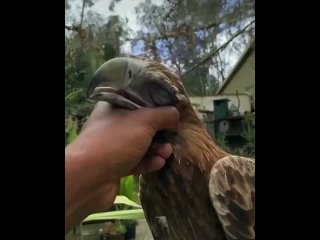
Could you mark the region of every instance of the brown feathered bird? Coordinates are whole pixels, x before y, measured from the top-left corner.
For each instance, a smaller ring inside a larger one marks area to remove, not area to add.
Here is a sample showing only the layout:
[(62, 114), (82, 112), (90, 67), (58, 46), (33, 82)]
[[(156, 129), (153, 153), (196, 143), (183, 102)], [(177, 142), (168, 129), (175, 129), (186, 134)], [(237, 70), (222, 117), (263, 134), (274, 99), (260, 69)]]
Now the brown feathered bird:
[(159, 132), (154, 139), (154, 144), (160, 141), (172, 142), (174, 151), (164, 167), (159, 171), (141, 176), (140, 180), (140, 197), (147, 221), (155, 240), (214, 240), (237, 239), (255, 239), (255, 159), (231, 155), (220, 148), (208, 134), (194, 111), (183, 85), (178, 76), (162, 64), (145, 59), (133, 57), (127, 58), (115, 58), (105, 63), (98, 69), (90, 83), (87, 94), (88, 98), (107, 102), (117, 106), (132, 110), (143, 107), (153, 107), (169, 105), (175, 106), (180, 113), (180, 125), (177, 133)]

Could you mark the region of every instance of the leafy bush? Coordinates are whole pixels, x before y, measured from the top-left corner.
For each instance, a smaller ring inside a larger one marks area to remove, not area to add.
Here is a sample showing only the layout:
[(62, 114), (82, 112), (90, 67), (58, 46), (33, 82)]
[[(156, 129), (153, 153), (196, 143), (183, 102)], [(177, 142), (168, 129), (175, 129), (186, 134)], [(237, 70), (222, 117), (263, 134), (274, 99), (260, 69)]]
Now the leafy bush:
[(229, 146), (228, 142), (225, 136), (217, 136), (216, 135), (215, 140), (220, 147), (226, 151), (232, 154), (249, 157), (255, 157), (255, 116), (251, 114), (247, 114), (246, 116), (245, 114), (245, 129), (241, 136), (246, 140), (246, 144), (244, 144), (244, 146), (233, 149)]

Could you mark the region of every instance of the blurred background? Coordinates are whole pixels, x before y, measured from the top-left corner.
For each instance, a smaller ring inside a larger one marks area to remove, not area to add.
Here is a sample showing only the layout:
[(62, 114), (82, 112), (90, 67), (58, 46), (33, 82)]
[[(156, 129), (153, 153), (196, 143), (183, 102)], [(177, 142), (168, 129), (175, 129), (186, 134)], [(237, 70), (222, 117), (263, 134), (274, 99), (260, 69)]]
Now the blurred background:
[[(181, 77), (195, 110), (213, 138), (222, 147), (230, 152), (248, 156), (255, 156), (255, 0), (250, 0), (65, 0), (65, 146), (75, 139), (82, 125), (94, 106), (85, 99), (85, 90), (93, 74), (101, 64), (110, 59), (119, 56), (133, 55), (142, 56), (158, 61), (174, 69)], [(112, 220), (106, 223), (106, 219), (85, 223), (67, 235), (65, 239), (102, 239), (101, 231), (112, 231), (122, 233), (117, 237), (104, 239), (152, 239), (151, 235), (141, 213), (141, 209), (127, 202), (122, 202), (113, 209), (114, 214), (123, 211), (140, 210), (139, 214), (128, 219), (115, 215), (116, 220)], [(139, 204), (138, 190), (138, 179), (131, 176), (122, 180), (122, 186), (119, 194), (132, 202)]]

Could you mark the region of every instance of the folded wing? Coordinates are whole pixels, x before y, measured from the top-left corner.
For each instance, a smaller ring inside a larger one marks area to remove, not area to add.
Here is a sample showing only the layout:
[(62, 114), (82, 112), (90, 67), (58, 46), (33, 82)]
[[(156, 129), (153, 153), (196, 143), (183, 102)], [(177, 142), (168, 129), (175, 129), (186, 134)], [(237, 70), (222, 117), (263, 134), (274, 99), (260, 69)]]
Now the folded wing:
[(228, 239), (255, 239), (255, 159), (236, 156), (228, 156), (219, 160), (213, 167), (210, 174), (209, 188), (211, 200)]

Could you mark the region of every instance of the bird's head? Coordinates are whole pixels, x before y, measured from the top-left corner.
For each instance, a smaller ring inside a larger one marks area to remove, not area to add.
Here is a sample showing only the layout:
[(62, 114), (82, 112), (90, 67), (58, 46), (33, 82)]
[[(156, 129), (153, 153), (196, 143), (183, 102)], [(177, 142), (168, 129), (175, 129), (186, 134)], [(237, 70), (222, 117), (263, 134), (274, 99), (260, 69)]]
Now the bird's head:
[[(211, 138), (206, 131), (196, 114), (189, 99), (179, 76), (167, 67), (157, 62), (146, 59), (134, 57), (118, 57), (110, 60), (103, 64), (95, 73), (89, 85), (87, 92), (87, 97), (92, 100), (109, 102), (111, 105), (131, 110), (146, 107), (173, 106), (176, 107), (180, 114), (180, 121), (178, 135), (172, 134), (165, 131), (159, 131), (155, 137), (155, 141), (175, 142), (175, 154), (183, 159), (191, 159), (187, 161), (193, 162), (193, 159), (198, 159), (197, 163), (201, 169), (210, 168), (210, 160), (206, 156), (210, 156), (216, 159), (225, 156), (225, 152), (213, 143)], [(177, 149), (185, 149), (182, 152)]]
[(186, 94), (186, 92), (178, 76), (173, 71), (161, 64), (150, 60), (134, 57), (119, 57), (110, 60), (103, 64), (95, 73), (89, 85), (87, 92), (87, 97), (92, 100), (109, 102), (112, 105), (131, 110), (133, 110), (144, 107), (175, 106), (180, 112), (187, 105), (191, 107), (190, 101)]

